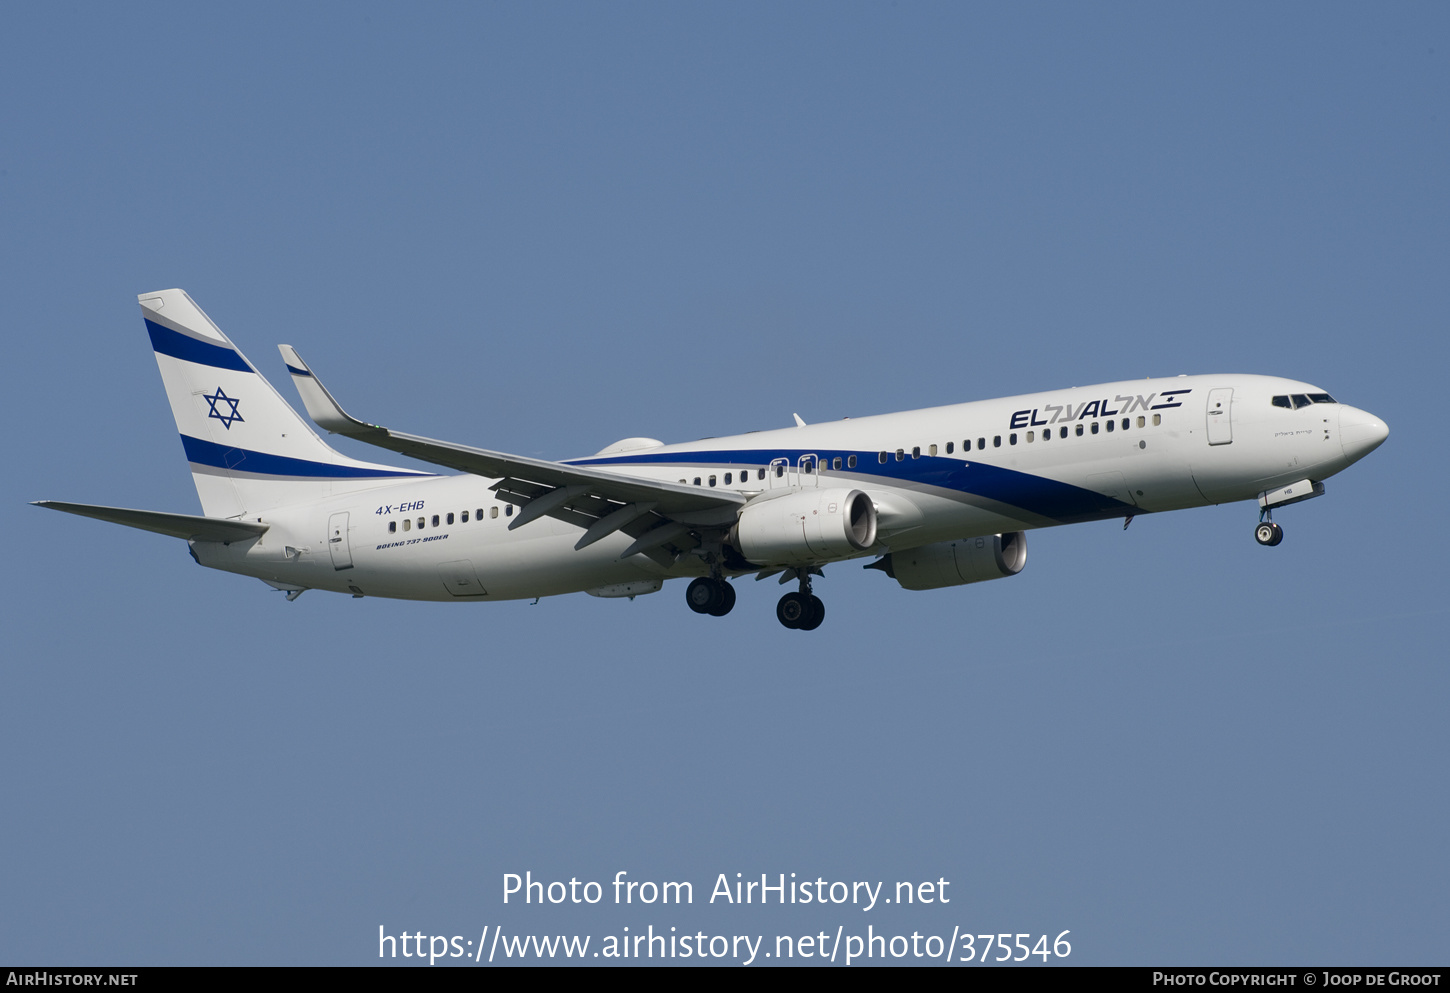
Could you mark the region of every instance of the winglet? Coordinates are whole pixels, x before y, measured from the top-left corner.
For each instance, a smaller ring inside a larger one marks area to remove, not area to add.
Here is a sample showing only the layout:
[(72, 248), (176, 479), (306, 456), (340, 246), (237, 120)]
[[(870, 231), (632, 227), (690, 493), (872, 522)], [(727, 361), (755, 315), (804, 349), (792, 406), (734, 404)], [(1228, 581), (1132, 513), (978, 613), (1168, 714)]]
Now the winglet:
[(352, 436), (367, 434), (386, 429), (367, 424), (347, 414), (301, 358), (291, 345), (279, 344), (279, 350), (310, 417), (318, 426), (329, 432)]
[(797, 427), (804, 427), (808, 424), (802, 419), (798, 413), (793, 413), (794, 420)]

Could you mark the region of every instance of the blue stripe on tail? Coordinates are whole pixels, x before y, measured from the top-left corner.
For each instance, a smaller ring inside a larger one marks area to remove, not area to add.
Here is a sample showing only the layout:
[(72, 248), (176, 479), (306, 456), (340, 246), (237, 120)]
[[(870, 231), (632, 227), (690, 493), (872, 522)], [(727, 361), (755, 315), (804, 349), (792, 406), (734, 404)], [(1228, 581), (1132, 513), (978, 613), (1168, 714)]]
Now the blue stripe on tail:
[(435, 474), (405, 470), (382, 470), (332, 464), (265, 453), (219, 444), (182, 434), (181, 438), (189, 462), (232, 472), (278, 476), (339, 479), (428, 477)]
[(203, 365), (244, 372), (254, 371), (235, 349), (209, 343), (184, 335), (146, 319), (146, 324), (154, 350), (159, 353)]

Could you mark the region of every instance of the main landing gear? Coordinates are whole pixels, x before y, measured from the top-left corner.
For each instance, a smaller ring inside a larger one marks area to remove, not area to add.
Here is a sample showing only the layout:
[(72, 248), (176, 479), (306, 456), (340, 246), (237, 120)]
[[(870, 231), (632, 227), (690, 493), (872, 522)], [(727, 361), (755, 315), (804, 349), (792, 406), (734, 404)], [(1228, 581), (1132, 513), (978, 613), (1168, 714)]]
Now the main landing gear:
[(691, 609), (697, 613), (723, 616), (729, 613), (736, 603), (736, 593), (734, 587), (725, 579), (700, 577), (693, 580), (689, 585), (686, 592), (687, 602)]
[(1283, 529), (1271, 520), (1271, 511), (1266, 509), (1261, 512), (1261, 520), (1255, 530), (1255, 537), (1258, 543), (1265, 546), (1277, 546), (1283, 539)]
[[(799, 572), (800, 591), (785, 594), (779, 601), (777, 607), (777, 618), (787, 629), (812, 630), (820, 626), (826, 614), (823, 602), (811, 593), (810, 570), (802, 568)], [(736, 592), (732, 584), (720, 577), (701, 577), (693, 580), (686, 589), (687, 604), (695, 613), (723, 616), (731, 611), (736, 601)]]
[(800, 588), (798, 592), (785, 594), (779, 601), (777, 607), (777, 617), (781, 624), (789, 629), (813, 630), (821, 625), (825, 615), (825, 608), (823, 602), (811, 593), (810, 571), (803, 568), (800, 572)]

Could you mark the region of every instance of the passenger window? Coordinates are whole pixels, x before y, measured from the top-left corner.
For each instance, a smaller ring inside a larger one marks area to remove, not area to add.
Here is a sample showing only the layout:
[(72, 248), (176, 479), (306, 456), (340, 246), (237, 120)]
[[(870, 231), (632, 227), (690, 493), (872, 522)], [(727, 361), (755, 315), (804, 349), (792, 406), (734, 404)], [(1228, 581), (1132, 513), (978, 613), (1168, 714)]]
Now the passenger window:
[(985, 438), (979, 437), (977, 440), (976, 446), (978, 450), (984, 450), (986, 446), (986, 442)]
[(1093, 421), (1090, 428), (1092, 434), (1099, 434), (1099, 422)]
[(1064, 439), (1068, 437), (1068, 427), (1064, 425), (1060, 430), (1059, 438)]
[(1017, 445), (1018, 437), (1016, 433), (1011, 433), (1009, 436), (1009, 441), (1010, 445)]
[(466, 523), (470, 521), (469, 512), (465, 510), (466, 511), (461, 512), (461, 517), (460, 519), (461, 523)]
[(898, 449), (895, 454), (895, 459), (899, 462), (904, 460), (904, 450)]
[(912, 459), (919, 459), (921, 455), (921, 450), (919, 446), (915, 446), (912, 451)]
[(935, 457), (938, 452), (936, 443), (929, 446), (929, 455)]
[(482, 521), (484, 517), (484, 512), (483, 508), (477, 508), (475, 514), (475, 520)]
[(693, 477), (693, 485), (700, 486), (702, 482), (702, 477)]
[(432, 516), (431, 523), (433, 527), (439, 527), (440, 516), (436, 514)]
[(1161, 414), (1153, 414), (1153, 426), (1161, 426)]
[(1130, 427), (1130, 418), (1123, 418), (1122, 421), (1121, 426), (1123, 430), (1128, 430)]
[(714, 474), (708, 477), (708, 485), (711, 487), (715, 487), (717, 484), (717, 478)]
[(1280, 395), (1272, 397), (1272, 405), (1280, 408), (1292, 409), (1292, 404), (1288, 395)]
[(857, 456), (853, 454), (847, 457), (847, 467), (854, 469), (857, 465)]
[(417, 528), (421, 530), (425, 527), (425, 518), (421, 517), (417, 519)]
[(1109, 432), (1113, 432), (1115, 428), (1115, 422), (1111, 420), (1106, 421), (1106, 430)]
[(1139, 415), (1136, 420), (1136, 426), (1139, 428), (1143, 428), (1145, 425), (1145, 418), (1143, 415)]
[(446, 523), (450, 525), (454, 524), (455, 514), (451, 512), (447, 514)]
[(514, 506), (510, 503), (505, 505), (504, 510), (504, 516), (512, 516), (514, 511)]
[(1035, 438), (1035, 434), (1032, 430), (1026, 433), (1026, 441), (1029, 443), (1033, 443)]
[(411, 530), (411, 519), (404, 519), (402, 523), (403, 525), (403, 529), (405, 532)]
[(490, 518), (496, 519), (499, 514), (499, 508), (496, 506), (492, 506), (489, 510), (489, 514)]
[(946, 442), (945, 452), (949, 455), (953, 453), (954, 449), (954, 442)]
[(1080, 437), (1084, 435), (1084, 424), (1078, 423), (1075, 431), (1076, 435)]
[(783, 476), (784, 468), (784, 464), (778, 463), (774, 465), (776, 478), (779, 478)]
[(1001, 436), (994, 436), (993, 443), (994, 447), (1000, 448), (1001, 446), (1002, 440)]
[(766, 476), (766, 469), (762, 467), (758, 471), (758, 479), (764, 480)]
[(1042, 440), (1046, 441), (1051, 439), (1052, 435), (1052, 431), (1050, 427), (1042, 433)]
[(389, 521), (388, 532), (391, 533), (396, 533), (397, 529), (397, 521)]

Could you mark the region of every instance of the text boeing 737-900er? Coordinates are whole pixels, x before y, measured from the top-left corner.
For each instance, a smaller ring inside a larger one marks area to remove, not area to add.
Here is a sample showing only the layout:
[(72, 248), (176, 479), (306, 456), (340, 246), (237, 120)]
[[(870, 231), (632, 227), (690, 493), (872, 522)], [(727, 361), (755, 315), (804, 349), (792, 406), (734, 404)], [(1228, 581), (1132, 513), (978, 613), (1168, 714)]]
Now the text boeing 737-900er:
[(1283, 538), (1271, 510), (1324, 493), (1323, 481), (1370, 453), (1388, 437), (1385, 422), (1306, 383), (1259, 375), (1208, 375), (1123, 382), (808, 425), (668, 446), (652, 438), (626, 438), (593, 456), (556, 463), (423, 438), (359, 421), (345, 412), (291, 346), (278, 346), (311, 420), (324, 429), (463, 473), (440, 475), (356, 460), (331, 449), (183, 291), (174, 289), (140, 296), (142, 311), (205, 517), (46, 501), (39, 505), (183, 538), (203, 566), (259, 578), (294, 599), (307, 589), (420, 600), (487, 601), (582, 592), (627, 598), (659, 590), (668, 578), (691, 578), (685, 597), (694, 611), (723, 616), (736, 602), (730, 578), (752, 573), (799, 584), (778, 601), (777, 617), (787, 628), (814, 629), (825, 613), (810, 584), (826, 564), (864, 557), (907, 590), (933, 589), (1016, 575), (1026, 563), (1026, 530), (1257, 498), (1256, 540), (1272, 547)]

